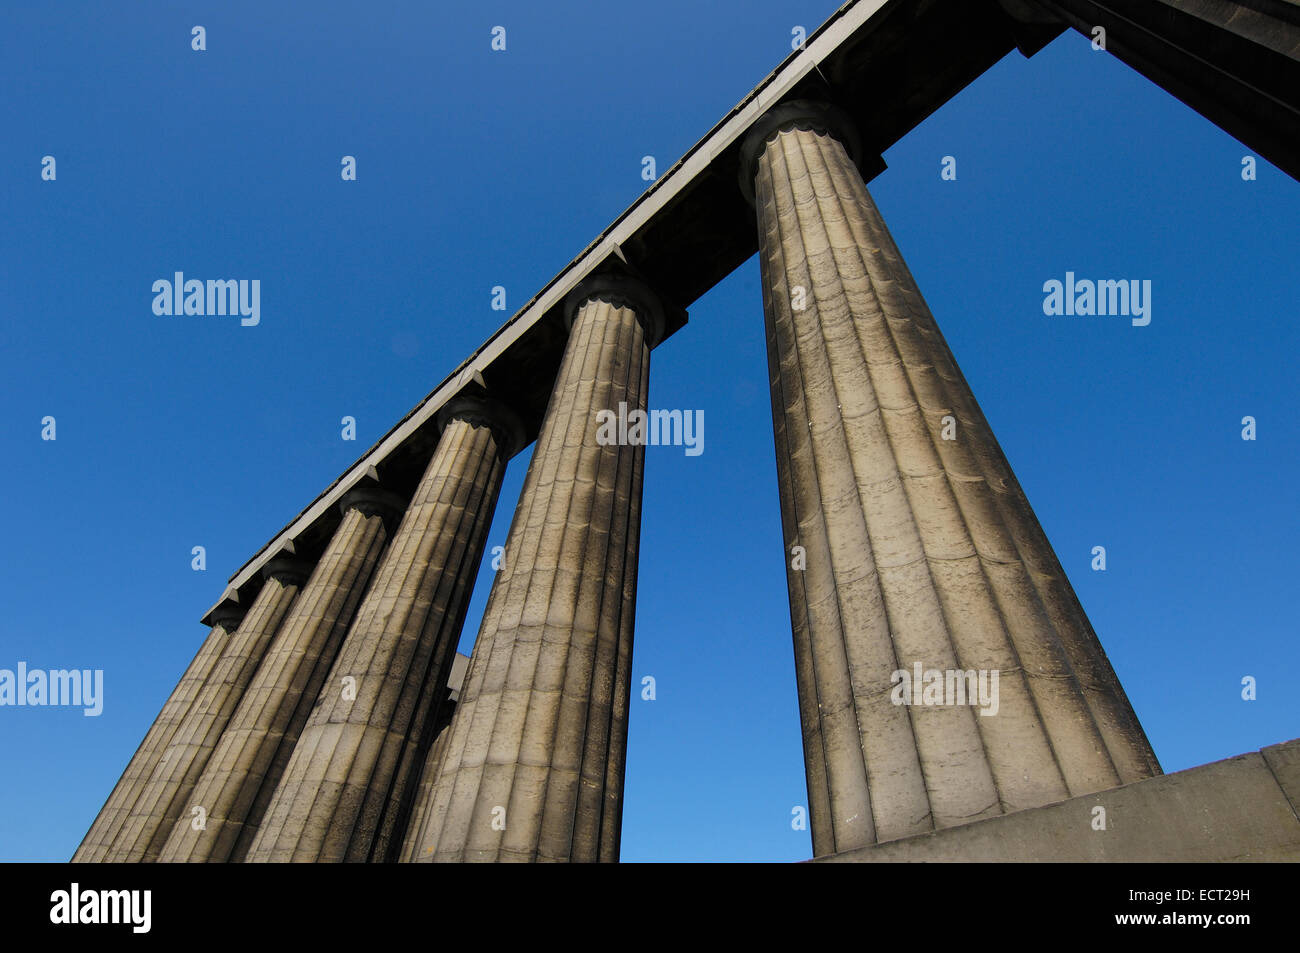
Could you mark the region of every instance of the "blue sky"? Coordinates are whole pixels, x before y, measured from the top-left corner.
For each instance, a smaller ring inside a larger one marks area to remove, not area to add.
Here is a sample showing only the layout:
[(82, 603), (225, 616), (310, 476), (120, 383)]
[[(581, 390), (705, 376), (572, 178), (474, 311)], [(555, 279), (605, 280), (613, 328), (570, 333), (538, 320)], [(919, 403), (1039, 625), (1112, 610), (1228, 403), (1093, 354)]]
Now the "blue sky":
[[(792, 26), (814, 30), (837, 5), (799, 0), (591, 7), (572, 3), (271, 5), (236, 3), (10, 6), (0, 18), (0, 212), (0, 433), (7, 534), (0, 561), (0, 667), (104, 669), (104, 710), (0, 707), (0, 860), (69, 858), (206, 632), (199, 620), (233, 571), (502, 323), (489, 291), (503, 284), (512, 313), (642, 192), (641, 156), (665, 170), (788, 53)], [(1097, 631), (1167, 772), (1300, 736), (1294, 601), (1296, 418), (1296, 290), (1300, 186), (1260, 158), (1255, 182), (1240, 177), (1244, 146), (1072, 31), (1029, 60), (1013, 52), (890, 150), (870, 188)], [(801, 860), (812, 853), (808, 833), (790, 829), (791, 808), (805, 802), (756, 258), (691, 306), (689, 325), (653, 353), (650, 406), (705, 411), (705, 453), (647, 449), (634, 676), (654, 675), (658, 697), (631, 710), (623, 840), (624, 860)], [(151, 282), (174, 273), (262, 280), (261, 321), (153, 315)], [(1152, 321), (1043, 315), (1043, 284), (1065, 276), (1151, 279)], [(488, 545), (503, 544), (530, 454), (511, 462)], [(470, 651), (493, 574), (485, 560), (460, 649)], [(340, 180), (341, 156), (357, 156), (357, 181)], [(507, 27), (507, 51), (490, 51), (491, 27)], [(192, 25), (207, 27), (207, 51), (190, 50)], [(207, 547), (207, 572), (190, 569), (192, 546)], [(957, 181), (940, 180), (942, 156), (957, 157)], [(339, 438), (343, 415), (357, 418), (357, 442)], [(1107, 571), (1089, 569), (1093, 546), (1107, 547)], [(1240, 699), (1244, 675), (1258, 678), (1258, 700)], [(1257, 418), (1258, 440), (1241, 440), (1242, 416)], [(57, 180), (41, 181), (42, 156), (56, 157)], [(57, 441), (40, 439), (44, 416), (57, 418)]]

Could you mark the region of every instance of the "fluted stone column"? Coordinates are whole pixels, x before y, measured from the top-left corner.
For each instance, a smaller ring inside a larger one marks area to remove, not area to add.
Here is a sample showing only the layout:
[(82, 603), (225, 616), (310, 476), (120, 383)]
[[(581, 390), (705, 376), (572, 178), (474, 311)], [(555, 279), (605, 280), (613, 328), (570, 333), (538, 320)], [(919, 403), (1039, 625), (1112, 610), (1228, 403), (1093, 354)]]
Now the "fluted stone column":
[(437, 779), (451, 736), (451, 726), (468, 669), (469, 657), (458, 655), (454, 661), (449, 680), (448, 697), (439, 715), (439, 720), (433, 731), (434, 740), (424, 761), (415, 794), (413, 811), (403, 833), (403, 839), (397, 859), (403, 862), (414, 862), (418, 857), (420, 836), (424, 826), (422, 822), (432, 798), (432, 791)]
[(453, 702), (448, 707), (452, 710), (441, 719), (441, 723), (435, 731), (435, 739), (429, 750), (418, 784), (414, 808), (411, 814), (411, 821), (405, 830), (399, 859), (404, 862), (414, 862), (419, 860), (420, 844), (426, 825), (428, 807), (432, 802), (433, 792), (451, 736), (451, 723), (456, 706)]
[[(842, 113), (819, 103), (780, 105), (756, 124), (742, 150), (742, 189), (756, 203), (780, 493), (814, 850), (817, 856), (1095, 792), (1160, 772), (1157, 761), (1072, 589), (849, 156), (855, 137)], [(973, 704), (895, 705), (893, 672), (923, 670), (999, 671), (998, 713), (981, 716)]]
[(186, 718), (178, 728), (142, 794), (131, 811), (106, 860), (121, 862), (154, 862), (182, 809), (188, 810), (189, 795), (265, 653), (267, 647), (306, 578), (309, 567), (297, 558), (280, 556), (270, 560), (263, 570), (264, 582), (248, 612), (228, 642), (211, 673), (199, 691)]
[(566, 303), (570, 335), (508, 538), (504, 565), (493, 587), (452, 726), (435, 784), (411, 817), (418, 829), (407, 856), (420, 861), (617, 861), (627, 726), (644, 446), (597, 443), (597, 412), (646, 409), (650, 350), (663, 330), (662, 310), (650, 289), (631, 280), (598, 279), (579, 287)]
[(506, 465), (522, 436), (514, 414), (493, 401), (459, 398), (442, 410), (443, 429), (434, 453), (317, 700), (246, 858), (250, 862), (289, 861), (384, 861), (401, 844), (400, 816), (408, 807), (446, 683)]
[[(404, 498), (372, 486), (350, 490), (339, 503), (343, 517), (311, 576), (280, 627), (189, 798), (189, 809), (182, 812), (160, 854), (160, 862), (238, 861), (245, 854), (357, 610), (386, 543), (405, 506)], [(190, 813), (194, 806), (206, 811), (205, 823), (196, 831)]]
[(135, 803), (151, 778), (179, 725), (189, 712), (195, 698), (223, 653), (229, 640), (245, 613), (245, 608), (227, 602), (214, 610), (211, 617), (213, 624), (207, 636), (144, 738), (73, 857), (72, 862), (97, 862), (103, 860)]

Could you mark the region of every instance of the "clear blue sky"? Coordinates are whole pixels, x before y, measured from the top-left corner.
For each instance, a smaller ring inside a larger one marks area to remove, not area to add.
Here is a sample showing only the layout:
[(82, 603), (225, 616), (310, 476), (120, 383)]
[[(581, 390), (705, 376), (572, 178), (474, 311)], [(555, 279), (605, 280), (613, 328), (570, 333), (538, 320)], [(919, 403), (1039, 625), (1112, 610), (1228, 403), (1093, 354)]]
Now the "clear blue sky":
[[(9, 5), (0, 17), (0, 328), (0, 441), (6, 530), (0, 568), (0, 668), (100, 668), (106, 673), (103, 715), (53, 708), (0, 708), (0, 859), (67, 859), (204, 636), (199, 618), (243, 562), (504, 321), (489, 305), (492, 286), (505, 285), (512, 313), (642, 192), (641, 156), (666, 169), (787, 54), (793, 25), (814, 29), (836, 9), (830, 0), (592, 5), (569, 3), (282, 5), (239, 1), (189, 7), (166, 3)], [(1072, 31), (1028, 61), (1015, 51), (889, 151), (871, 190), (999, 438), (1168, 772), (1300, 736), (1295, 609), (1296, 376), (1299, 185), (1260, 159), (1256, 182), (1239, 175), (1247, 148)], [(631, 710), (623, 859), (799, 860), (811, 855), (808, 833), (791, 830), (791, 807), (806, 804), (777, 496), (757, 260), (751, 260), (690, 308), (690, 324), (653, 354), (650, 406), (705, 410), (705, 454), (647, 450), (634, 675), (656, 677), (658, 697)], [(261, 322), (153, 315), (151, 283), (174, 273), (261, 279)], [(1151, 279), (1153, 320), (1044, 316), (1042, 284), (1070, 270), (1082, 277)], [(488, 545), (503, 544), (529, 455), (512, 462)], [(492, 577), (486, 559), (460, 649), (470, 651)], [(357, 156), (358, 181), (340, 180), (341, 156)], [(488, 49), (495, 24), (507, 27), (507, 52)], [(190, 50), (192, 25), (207, 27), (207, 51)], [(1240, 699), (1242, 676), (1258, 678), (1258, 701)], [(358, 420), (357, 442), (339, 439), (344, 414)], [(192, 546), (207, 547), (208, 571), (190, 569)], [(1258, 418), (1258, 440), (1240, 439), (1242, 416)], [(957, 181), (940, 180), (943, 155), (957, 157)], [(1088, 568), (1094, 545), (1109, 553), (1104, 574)], [(57, 180), (41, 181), (42, 156), (57, 158)], [(40, 440), (44, 416), (57, 418), (57, 441)]]

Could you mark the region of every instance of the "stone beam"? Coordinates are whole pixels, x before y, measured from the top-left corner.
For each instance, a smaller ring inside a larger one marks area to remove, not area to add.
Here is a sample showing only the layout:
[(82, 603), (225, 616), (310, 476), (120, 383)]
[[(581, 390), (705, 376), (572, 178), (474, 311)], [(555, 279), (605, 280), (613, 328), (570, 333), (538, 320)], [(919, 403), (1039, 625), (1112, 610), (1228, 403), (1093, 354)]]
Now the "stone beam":
[(1105, 29), (1105, 49), (1295, 178), (1300, 178), (1300, 3), (1290, 0), (1017, 0), (1003, 1), (1024, 20), (1042, 21), (1044, 12), (1091, 38), (1097, 26)]

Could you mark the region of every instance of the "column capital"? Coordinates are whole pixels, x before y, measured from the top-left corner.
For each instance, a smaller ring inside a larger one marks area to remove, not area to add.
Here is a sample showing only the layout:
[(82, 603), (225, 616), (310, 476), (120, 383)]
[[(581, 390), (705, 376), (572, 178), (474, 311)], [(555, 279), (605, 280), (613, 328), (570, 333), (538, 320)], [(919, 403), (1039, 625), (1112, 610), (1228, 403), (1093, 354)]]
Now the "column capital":
[(310, 576), (312, 566), (304, 560), (288, 555), (278, 555), (267, 562), (261, 570), (264, 580), (274, 579), (286, 586), (290, 585), (301, 586)]
[(345, 515), (351, 509), (356, 509), (366, 517), (379, 515), (390, 527), (399, 519), (406, 509), (407, 501), (400, 495), (373, 485), (355, 486), (339, 499), (339, 512)]
[(740, 189), (751, 207), (755, 204), (754, 182), (759, 158), (767, 145), (779, 132), (792, 129), (809, 130), (830, 135), (842, 144), (855, 164), (859, 164), (861, 153), (860, 137), (856, 125), (846, 112), (829, 102), (818, 100), (793, 100), (775, 106), (756, 120), (742, 138), (740, 148)]
[(566, 296), (563, 307), (566, 330), (570, 330), (580, 308), (589, 300), (598, 300), (629, 308), (635, 312), (645, 332), (648, 347), (654, 348), (664, 336), (666, 322), (664, 306), (658, 294), (645, 282), (630, 276), (604, 274), (585, 278)]
[(525, 428), (520, 417), (505, 403), (492, 397), (461, 393), (454, 396), (438, 410), (435, 416), (435, 431), (440, 435), (452, 419), (459, 419), (475, 425), (490, 427), (497, 439), (501, 459), (508, 460), (526, 444)]
[(230, 602), (225, 602), (213, 609), (207, 617), (209, 624), (213, 627), (221, 626), (228, 632), (234, 631), (246, 613), (246, 607)]

